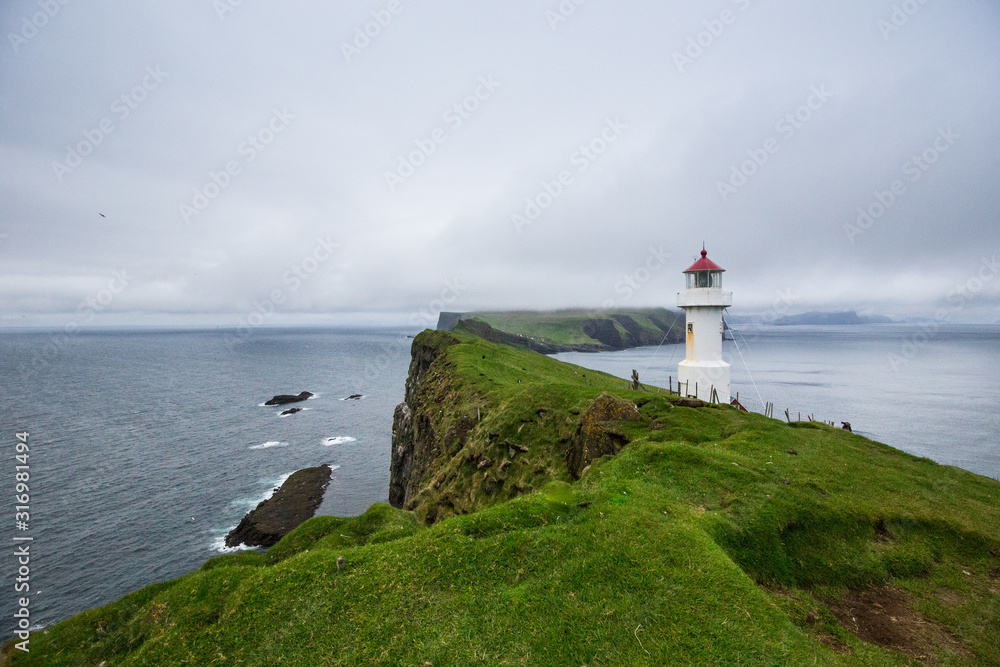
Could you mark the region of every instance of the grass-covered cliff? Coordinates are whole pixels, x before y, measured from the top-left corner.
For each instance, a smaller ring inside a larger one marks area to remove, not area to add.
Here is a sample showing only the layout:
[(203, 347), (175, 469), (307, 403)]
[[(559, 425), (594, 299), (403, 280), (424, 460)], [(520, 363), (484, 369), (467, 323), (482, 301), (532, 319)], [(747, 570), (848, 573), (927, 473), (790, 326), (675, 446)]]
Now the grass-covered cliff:
[(118, 665), (663, 665), (667, 664), (814, 665), (1000, 664), (1000, 483), (920, 458), (821, 424), (783, 422), (725, 407), (681, 407), (666, 393), (626, 390), (624, 381), (527, 352), (442, 332), (425, 332), (416, 338), (405, 407), (396, 410), (393, 499), (413, 511), (378, 504), (358, 518), (312, 518), (265, 553), (248, 552), (212, 559), (200, 571), (148, 588), (33, 635), (30, 655), (4, 649), (12, 665)]
[(517, 311), (470, 313), (440, 313), (438, 329), (469, 334), (492, 341), (548, 354), (557, 352), (572, 351), (594, 352), (679, 342), (683, 342), (683, 319), (678, 312), (672, 312), (662, 308), (633, 309), (530, 311)]

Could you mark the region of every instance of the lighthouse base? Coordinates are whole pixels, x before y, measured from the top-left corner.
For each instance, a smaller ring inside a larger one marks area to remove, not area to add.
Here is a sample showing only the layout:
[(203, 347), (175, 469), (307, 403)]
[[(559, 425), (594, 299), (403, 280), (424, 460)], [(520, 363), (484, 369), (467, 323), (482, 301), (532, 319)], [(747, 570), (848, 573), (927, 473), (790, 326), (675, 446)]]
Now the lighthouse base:
[(684, 361), (678, 363), (678, 388), (681, 395), (698, 398), (707, 402), (712, 400), (712, 389), (716, 392), (718, 402), (730, 403), (730, 365), (723, 361)]

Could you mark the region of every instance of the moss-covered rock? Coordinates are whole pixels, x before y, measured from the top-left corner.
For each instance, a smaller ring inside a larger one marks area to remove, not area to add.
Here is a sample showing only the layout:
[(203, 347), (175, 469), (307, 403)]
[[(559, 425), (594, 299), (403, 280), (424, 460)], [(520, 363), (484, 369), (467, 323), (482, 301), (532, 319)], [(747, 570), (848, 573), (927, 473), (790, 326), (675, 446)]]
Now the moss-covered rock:
[(563, 449), (569, 472), (574, 479), (578, 479), (584, 469), (601, 456), (617, 454), (627, 442), (627, 437), (608, 428), (609, 423), (625, 421), (633, 422), (641, 420), (638, 407), (631, 401), (613, 396), (605, 392), (600, 395), (581, 416), (577, 430), (573, 438)]

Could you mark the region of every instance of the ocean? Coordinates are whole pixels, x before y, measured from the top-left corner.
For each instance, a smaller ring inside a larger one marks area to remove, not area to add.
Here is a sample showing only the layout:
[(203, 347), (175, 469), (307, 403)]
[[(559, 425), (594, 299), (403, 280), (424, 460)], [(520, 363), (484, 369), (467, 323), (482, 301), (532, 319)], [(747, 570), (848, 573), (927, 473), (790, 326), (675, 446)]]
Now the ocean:
[[(3, 638), (13, 635), (15, 537), (31, 536), (31, 623), (36, 628), (114, 600), (145, 585), (183, 575), (223, 551), (224, 534), (289, 474), (300, 468), (328, 463), (335, 467), (319, 514), (354, 515), (387, 498), (393, 408), (403, 397), (412, 331), (255, 330), (242, 341), (222, 332), (91, 332), (66, 337), (47, 333), (0, 333), (0, 442), (8, 468), (0, 471), (6, 517), (0, 537), (9, 547), (0, 551), (6, 594), (0, 596)], [(917, 455), (1000, 479), (1000, 410), (1000, 327), (942, 327), (931, 335), (911, 324), (839, 327), (762, 327), (737, 336), (746, 366), (732, 341), (724, 344), (724, 355), (732, 366), (733, 390), (749, 408), (762, 410), (754, 384), (782, 420), (784, 408), (823, 420), (852, 422), (855, 431)], [(642, 383), (665, 386), (684, 354), (683, 345), (595, 354), (561, 353), (557, 358), (625, 377), (638, 369)], [(30, 519), (25, 531), (16, 530), (14, 501), (16, 433), (27, 431), (30, 448)], [(283, 408), (262, 406), (271, 395), (315, 392), (302, 413), (280, 418)]]
[[(145, 585), (183, 575), (224, 550), (224, 535), (294, 470), (326, 463), (336, 467), (318, 514), (355, 515), (388, 497), (392, 412), (403, 397), (411, 341), (404, 332), (255, 331), (243, 341), (217, 332), (112, 332), (79, 334), (69, 338), (38, 334), (0, 334), (0, 443), (8, 469), (0, 467), (5, 515), (1, 539), (10, 546), (0, 551), (6, 591), (12, 591), (17, 566), (13, 537), (31, 535), (31, 624), (36, 628), (110, 601)], [(14, 488), (16, 432), (29, 432), (30, 518), (27, 531), (15, 530)], [(306, 389), (316, 396), (298, 405), (305, 411), (280, 418), (281, 408), (261, 405), (275, 394), (296, 394)], [(14, 593), (0, 596), (3, 638), (13, 634)], [(360, 400), (342, 400), (353, 394), (363, 394)]]

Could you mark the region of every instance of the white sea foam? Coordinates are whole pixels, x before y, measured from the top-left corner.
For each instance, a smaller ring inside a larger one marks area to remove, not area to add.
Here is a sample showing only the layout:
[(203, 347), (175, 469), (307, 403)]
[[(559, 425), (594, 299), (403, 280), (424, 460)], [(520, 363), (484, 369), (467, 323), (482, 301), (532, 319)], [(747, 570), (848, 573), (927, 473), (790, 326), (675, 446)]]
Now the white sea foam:
[(263, 501), (268, 499), (273, 496), (275, 489), (280, 487), (293, 473), (286, 473), (275, 479), (264, 479), (260, 480), (262, 484), (267, 484), (267, 490), (259, 496), (252, 498), (239, 498), (232, 501), (230, 506), (240, 506), (253, 508)]
[(272, 497), (277, 488), (280, 488), (294, 472), (280, 475), (274, 482), (269, 484), (269, 489), (264, 494), (261, 500), (266, 500)]
[(278, 447), (285, 447), (290, 446), (288, 442), (273, 441), (269, 441), (262, 444), (250, 446), (249, 449), (252, 450), (260, 450)]
[[(216, 552), (225, 554), (248, 550), (257, 548), (242, 544), (232, 547), (226, 546), (225, 541), (228, 533), (237, 527), (233, 525), (215, 536), (212, 541), (211, 546), (212, 550)], [(219, 533), (219, 530), (213, 530), (212, 533)]]
[(337, 436), (325, 438), (322, 442), (323, 446), (330, 446), (342, 444), (356, 441), (356, 438), (348, 436)]

